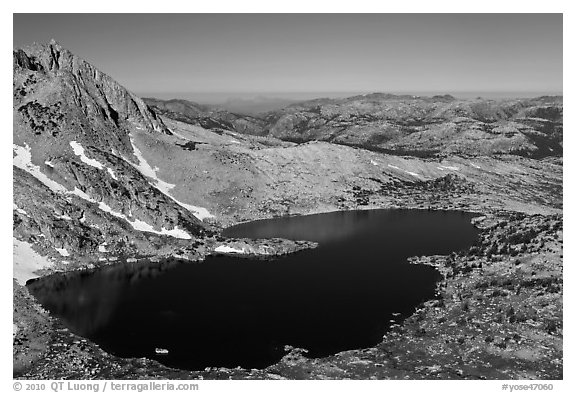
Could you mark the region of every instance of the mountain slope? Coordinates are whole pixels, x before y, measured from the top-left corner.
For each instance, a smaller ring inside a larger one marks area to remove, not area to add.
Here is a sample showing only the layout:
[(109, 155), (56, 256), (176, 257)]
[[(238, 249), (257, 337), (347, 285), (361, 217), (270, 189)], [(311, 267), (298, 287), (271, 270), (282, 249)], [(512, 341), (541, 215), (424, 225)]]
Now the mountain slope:
[(237, 114), (221, 109), (181, 99), (161, 100), (153, 98), (143, 98), (144, 102), (153, 108), (157, 112), (172, 119), (199, 126), (208, 129), (234, 131), (250, 135), (264, 135), (267, 133), (266, 128), (266, 121), (258, 117), (244, 114)]
[[(155, 236), (161, 239), (160, 243), (179, 239), (188, 240), (204, 234), (208, 227), (193, 214), (198, 214), (192, 206), (177, 202), (170, 195), (171, 185), (158, 179), (155, 169), (149, 167), (132, 141), (135, 130), (155, 134), (170, 135), (168, 128), (140, 99), (85, 61), (69, 52), (55, 42), (14, 51), (13, 122), (14, 179), (15, 183), (14, 204), (27, 213), (22, 220), (15, 221), (15, 237), (39, 244), (34, 236), (44, 235), (42, 242), (43, 250), (67, 249), (66, 253), (84, 254), (96, 251), (99, 245), (104, 243), (123, 252), (146, 251), (151, 247), (138, 248), (130, 244)], [(74, 236), (77, 232), (71, 228), (83, 228), (83, 235)], [(78, 244), (77, 238), (86, 238)], [(82, 216), (78, 211), (87, 211)], [(124, 234), (123, 240), (118, 234)]]

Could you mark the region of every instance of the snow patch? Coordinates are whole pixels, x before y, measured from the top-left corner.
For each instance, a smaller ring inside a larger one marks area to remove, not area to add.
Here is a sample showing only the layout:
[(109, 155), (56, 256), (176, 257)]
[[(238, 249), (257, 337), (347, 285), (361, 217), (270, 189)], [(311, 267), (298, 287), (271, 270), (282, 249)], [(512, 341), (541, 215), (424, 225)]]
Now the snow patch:
[(72, 220), (72, 218), (66, 214), (62, 214), (64, 215), (54, 215), (55, 218), (60, 219), (68, 220)]
[[(98, 169), (103, 170), (105, 166), (97, 160), (89, 158), (85, 155), (85, 150), (81, 144), (75, 141), (70, 141), (70, 145), (76, 155), (80, 157), (81, 161), (85, 163)], [(114, 172), (111, 168), (106, 167), (107, 171), (114, 180), (118, 180)]]
[(144, 158), (141, 151), (137, 148), (131, 136), (130, 138), (131, 144), (133, 148), (134, 153), (138, 160), (138, 164), (133, 164), (140, 172), (141, 174), (154, 180), (156, 186), (161, 192), (166, 193), (170, 190), (176, 185), (165, 182), (158, 178), (156, 173), (159, 169), (158, 167), (152, 168), (147, 162)]
[(101, 244), (100, 246), (99, 244), (98, 251), (102, 253), (106, 253), (108, 252), (105, 246), (105, 244)]
[(70, 141), (70, 143), (69, 143), (73, 150), (75, 154), (76, 155), (80, 157), (81, 161), (89, 165), (97, 168), (101, 170), (105, 167), (98, 161), (94, 159), (89, 158), (85, 155), (85, 151), (82, 145), (79, 143), (75, 141)]
[(52, 168), (56, 168), (54, 166), (50, 161), (47, 160), (43, 163), (46, 165)]
[[(65, 187), (49, 178), (42, 172), (39, 167), (31, 163), (31, 149), (27, 144), (23, 147), (13, 143), (13, 150), (16, 155), (13, 159), (13, 165), (25, 170), (53, 191), (68, 194), (73, 194), (85, 200), (93, 203), (97, 203), (100, 209), (124, 220), (131, 224), (134, 229), (158, 234), (171, 236), (182, 239), (191, 239), (191, 236), (183, 230), (177, 227), (170, 230), (163, 228), (159, 231), (155, 230), (151, 225), (143, 221), (138, 220), (132, 221), (121, 213), (113, 211), (108, 205), (103, 202), (98, 202), (81, 190), (75, 187), (73, 191), (68, 191)], [(205, 217), (214, 217), (205, 209), (179, 203), (184, 207)], [(72, 146), (80, 147), (84, 151), (80, 144)], [(167, 196), (172, 197), (164, 192)]]
[(40, 277), (35, 272), (42, 269), (50, 267), (52, 264), (47, 258), (40, 255), (32, 248), (31, 244), (19, 240), (13, 237), (13, 276), (20, 285), (25, 285), (29, 279)]
[(376, 161), (372, 160), (370, 160), (370, 163), (375, 166), (379, 166), (379, 165)]
[(471, 163), (471, 167), (472, 166), (477, 169), (481, 169), (481, 167), (473, 163)]
[(62, 256), (66, 257), (70, 255), (68, 251), (64, 248), (55, 248), (57, 252), (59, 252)]
[(83, 199), (93, 203), (96, 203), (96, 201), (90, 197), (84, 192), (76, 187), (75, 187), (73, 191), (68, 193), (73, 194)]
[(217, 247), (216, 247), (214, 251), (216, 252), (227, 253), (232, 253), (243, 254), (246, 252), (242, 249), (238, 249), (224, 245), (222, 245)]
[(136, 219), (132, 221), (125, 215), (112, 209), (109, 205), (102, 201), (98, 202), (91, 198), (87, 194), (75, 187), (74, 191), (72, 193), (90, 202), (98, 204), (99, 209), (114, 216), (122, 219), (129, 223), (136, 230), (171, 236), (177, 238), (189, 240), (191, 237), (188, 233), (176, 226), (176, 227), (170, 230), (163, 228), (159, 231), (155, 230), (153, 226), (143, 221)]
[(118, 179), (115, 174), (113, 170), (111, 168), (107, 168), (107, 170), (110, 175), (114, 180), (118, 180)]
[(388, 163), (388, 167), (398, 170), (400, 170), (411, 175), (416, 177), (420, 177), (420, 175), (416, 173), (402, 169), (397, 166), (389, 164)]
[(459, 168), (455, 166), (448, 166), (442, 165), (437, 168), (443, 170), (445, 169), (457, 171), (459, 170)]
[(26, 211), (20, 208), (19, 208), (17, 209), (16, 210), (16, 211), (26, 216), (30, 217)]
[(188, 233), (181, 229), (176, 226), (170, 230), (163, 228), (159, 231), (155, 230), (153, 226), (145, 222), (138, 219), (131, 221), (128, 217), (121, 213), (115, 211), (109, 206), (104, 202), (99, 202), (99, 208), (104, 211), (126, 221), (136, 230), (171, 236), (176, 238), (189, 240), (191, 237)]
[(175, 202), (189, 211), (197, 218), (201, 220), (203, 220), (207, 218), (214, 218), (215, 216), (210, 213), (206, 208), (199, 207), (184, 203), (179, 201), (170, 195), (166, 193), (164, 194), (168, 196), (169, 197)]
[(19, 213), (24, 215), (30, 217), (26, 211), (20, 208), (14, 203), (13, 204), (13, 210), (15, 210)]
[(32, 163), (31, 148), (26, 143), (24, 147), (14, 144), (13, 145), (13, 151), (16, 155), (13, 159), (13, 165), (29, 173), (53, 191), (56, 192), (67, 192), (66, 188), (60, 184), (54, 181), (41, 172), (40, 167)]
[(129, 137), (135, 154), (138, 160), (138, 165), (131, 164), (142, 173), (141, 174), (151, 179), (155, 182), (155, 186), (158, 190), (178, 204), (188, 210), (197, 218), (201, 220), (208, 218), (213, 218), (216, 216), (213, 215), (205, 208), (195, 206), (182, 202), (181, 202), (171, 195), (170, 192), (176, 185), (168, 183), (159, 179), (156, 173), (159, 169), (158, 167), (152, 168), (144, 158), (141, 152), (134, 143), (132, 137)]

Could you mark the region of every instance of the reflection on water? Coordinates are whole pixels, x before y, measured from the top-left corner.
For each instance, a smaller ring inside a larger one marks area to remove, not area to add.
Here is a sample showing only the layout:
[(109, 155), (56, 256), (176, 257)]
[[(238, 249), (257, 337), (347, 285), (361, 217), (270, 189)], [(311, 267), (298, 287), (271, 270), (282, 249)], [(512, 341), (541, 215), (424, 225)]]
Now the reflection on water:
[(340, 212), (302, 216), (295, 216), (255, 221), (237, 225), (223, 231), (224, 236), (233, 237), (266, 238), (279, 237), (296, 240), (309, 240), (317, 242), (323, 245), (339, 241), (363, 229), (357, 224), (366, 224), (369, 220), (371, 211), (362, 211), (344, 212)]
[[(224, 235), (239, 237), (283, 237), (318, 241), (321, 246), (272, 261), (256, 261), (223, 256), (210, 258), (199, 264), (174, 262), (126, 264), (104, 268), (90, 274), (82, 273), (55, 276), (35, 281), (28, 286), (42, 304), (77, 333), (93, 340), (106, 350), (119, 356), (154, 358), (167, 365), (187, 369), (202, 369), (209, 366), (260, 368), (277, 362), (285, 354), (284, 345), (305, 348), (312, 357), (325, 356), (347, 349), (367, 347), (377, 344), (389, 327), (392, 314), (400, 313), (402, 318), (411, 314), (419, 303), (434, 296), (435, 283), (440, 276), (432, 267), (407, 264), (406, 259), (410, 255), (443, 254), (470, 246), (475, 241), (476, 231), (470, 223), (472, 215), (455, 212), (395, 211), (379, 210), (375, 211), (344, 212), (252, 222), (227, 229)], [(155, 348), (167, 349), (169, 354), (156, 354)]]
[(90, 337), (98, 333), (100, 329), (106, 327), (112, 315), (116, 305), (124, 295), (126, 288), (143, 279), (151, 279), (160, 275), (164, 271), (180, 263), (167, 260), (160, 264), (156, 263), (144, 263), (138, 264), (124, 263), (120, 265), (104, 267), (93, 272), (88, 271), (66, 274), (55, 274), (47, 278), (30, 281), (28, 287), (32, 294), (42, 300), (42, 304), (56, 315), (63, 316), (70, 329), (86, 337)]

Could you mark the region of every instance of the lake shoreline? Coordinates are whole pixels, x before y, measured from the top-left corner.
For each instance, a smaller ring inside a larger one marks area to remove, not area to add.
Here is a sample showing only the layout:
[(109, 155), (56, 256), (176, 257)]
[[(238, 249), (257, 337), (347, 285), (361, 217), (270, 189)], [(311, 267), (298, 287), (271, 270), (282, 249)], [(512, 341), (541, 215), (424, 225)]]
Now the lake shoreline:
[[(227, 379), (316, 378), (324, 377), (337, 378), (352, 376), (363, 379), (376, 378), (428, 378), (451, 379), (480, 378), (485, 370), (469, 364), (466, 372), (459, 372), (454, 368), (448, 373), (436, 369), (432, 364), (411, 370), (390, 361), (388, 355), (397, 351), (382, 350), (392, 343), (400, 343), (409, 339), (418, 348), (425, 348), (432, 338), (426, 338), (427, 333), (417, 329), (422, 325), (436, 323), (461, 304), (457, 297), (454, 301), (432, 302), (427, 303), (384, 338), (383, 344), (364, 350), (347, 351), (328, 358), (308, 359), (295, 350), (279, 363), (264, 370), (254, 371), (211, 368), (201, 372), (190, 372), (171, 369), (147, 359), (120, 359), (106, 353), (93, 344), (71, 334), (51, 317), (40, 313), (45, 334), (35, 340), (46, 345), (38, 354), (44, 356), (34, 361), (32, 367), (22, 367), (15, 377), (22, 378), (32, 375), (39, 375), (48, 378), (72, 377), (85, 378), (83, 374), (77, 374), (76, 368), (66, 366), (66, 361), (71, 362), (74, 357), (88, 366), (95, 378), (108, 378), (129, 379), (138, 376), (161, 377), (171, 379)], [(562, 215), (526, 215), (519, 213), (501, 213), (496, 215), (488, 214), (480, 227), (483, 235), (500, 236), (506, 231), (498, 225), (503, 221), (509, 221), (509, 227), (505, 230), (534, 227), (543, 223), (555, 229), (549, 234), (536, 234), (538, 251), (542, 246), (549, 250), (547, 258), (559, 262), (549, 272), (561, 298), (562, 221)], [(504, 374), (493, 375), (495, 379), (507, 378), (562, 379), (561, 322), (561, 301), (546, 329), (555, 329), (540, 340), (549, 350), (549, 370), (530, 375), (521, 370), (532, 369), (534, 364), (527, 359)], [(459, 266), (463, 268), (454, 276), (445, 278), (441, 283), (440, 293), (443, 299), (453, 296), (457, 288), (461, 288), (461, 280), (467, 280), (474, 289), (482, 280), (477, 276), (478, 268), (469, 268), (469, 258), (476, 260), (477, 256), (457, 255), (450, 263), (450, 267)], [(489, 257), (501, 259), (493, 269), (493, 275), (517, 266), (516, 261), (520, 259), (529, 273), (532, 266), (541, 272), (541, 257), (529, 249), (520, 251), (504, 250)], [(505, 321), (496, 322), (496, 328), (490, 327), (489, 332), (493, 335), (504, 326), (511, 326), (520, 331), (531, 330), (539, 332), (543, 326), (532, 327), (518, 321), (510, 322), (507, 316)], [(484, 344), (488, 348), (494, 348), (484, 356), (496, 356), (506, 354), (506, 337), (498, 338)], [(508, 291), (503, 283), (482, 291), (478, 296), (485, 301), (492, 299), (501, 300), (503, 308), (507, 301), (506, 297), (493, 297), (487, 290)], [(465, 335), (453, 333), (457, 339), (457, 346), (463, 353), (470, 345), (477, 345), (476, 339), (472, 340)], [(28, 294), (15, 297), (15, 304), (21, 303), (26, 307), (34, 306), (35, 302)], [(428, 263), (445, 264), (445, 259), (437, 257), (418, 258), (417, 263)], [(485, 254), (492, 251), (492, 243), (482, 243), (473, 254)], [(338, 364), (344, 371), (337, 373), (329, 372), (330, 364)], [(29, 319), (39, 315), (36, 311), (22, 316)], [(518, 360), (508, 348), (511, 364)], [(360, 360), (366, 362), (367, 368), (354, 366)], [(492, 263), (485, 261), (480, 269), (486, 269)], [(81, 346), (83, 354), (79, 356), (76, 349)], [(526, 342), (528, 352), (534, 343)], [(458, 325), (450, 329), (465, 331)], [(407, 353), (399, 347), (397, 354)], [(536, 292), (528, 296), (539, 296)], [(473, 307), (476, 312), (481, 308)]]
[[(391, 319), (399, 321), (409, 316), (417, 305), (434, 297), (436, 282), (441, 277), (435, 269), (406, 263), (407, 256), (445, 254), (469, 248), (477, 240), (477, 231), (471, 222), (474, 215), (462, 212), (377, 209), (279, 218), (238, 225), (223, 232), (227, 239), (214, 249), (216, 256), (209, 256), (201, 263), (187, 264), (171, 259), (154, 262), (112, 266), (81, 273), (47, 277), (27, 284), (27, 288), (53, 315), (61, 318), (74, 333), (92, 340), (113, 354), (124, 357), (149, 357), (170, 366), (197, 371), (206, 367), (239, 367), (263, 369), (279, 361), (286, 346), (306, 348), (311, 357), (323, 357), (345, 350), (375, 345), (389, 327)], [(154, 348), (166, 348), (161, 356), (154, 352)], [(240, 330), (221, 327), (242, 326)], [(264, 258), (269, 260), (264, 263), (254, 262)], [(225, 336), (227, 344), (220, 344)]]

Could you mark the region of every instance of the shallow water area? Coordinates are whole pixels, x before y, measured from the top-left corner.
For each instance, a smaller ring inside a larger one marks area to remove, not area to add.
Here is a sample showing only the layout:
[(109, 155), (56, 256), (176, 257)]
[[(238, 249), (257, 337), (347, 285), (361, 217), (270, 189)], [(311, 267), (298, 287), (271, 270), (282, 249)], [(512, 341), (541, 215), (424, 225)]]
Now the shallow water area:
[(420, 303), (434, 297), (439, 274), (433, 267), (407, 264), (406, 258), (416, 255), (446, 254), (467, 248), (475, 242), (477, 231), (470, 222), (474, 214), (457, 212), (414, 210), (365, 210), (280, 218), (246, 223), (224, 230), (223, 236), (259, 238), (281, 237), (319, 242), (319, 247), (272, 260), (253, 260), (228, 256), (208, 257), (204, 263), (179, 263), (172, 260), (159, 263), (124, 263), (90, 272), (60, 274), (31, 282), (28, 287), (40, 302), (74, 332), (95, 342), (108, 352), (123, 357), (147, 357), (172, 367), (194, 370), (215, 367), (263, 368), (280, 360), (286, 354), (286, 345), (306, 349), (309, 357), (323, 357), (345, 350), (375, 346), (391, 325), (410, 315)]

